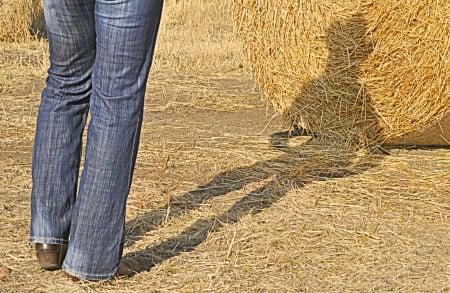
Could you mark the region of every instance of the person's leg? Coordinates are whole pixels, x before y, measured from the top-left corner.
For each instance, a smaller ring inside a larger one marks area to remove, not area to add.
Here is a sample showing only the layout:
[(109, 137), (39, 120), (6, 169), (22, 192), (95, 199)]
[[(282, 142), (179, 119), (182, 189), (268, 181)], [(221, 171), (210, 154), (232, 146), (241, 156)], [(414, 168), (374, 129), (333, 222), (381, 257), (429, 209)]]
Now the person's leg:
[(30, 242), (34, 243), (57, 244), (64, 244), (68, 242), (73, 204), (75, 200), (81, 152), (81, 139), (89, 104), (91, 89), (91, 76), (95, 55), (95, 33), (94, 0), (44, 0), (44, 7), (50, 54), (50, 66), (45, 88), (42, 93), (37, 122), (32, 164), (31, 221)]
[(80, 187), (73, 214), (68, 252), (62, 269), (70, 275), (79, 278), (91, 280), (109, 279), (116, 274), (122, 255), (124, 236), (125, 209), (136, 157), (143, 111), (143, 101), (162, 9), (163, 0), (97, 0), (95, 10), (97, 41), (97, 53), (92, 78), (92, 91), (90, 104), (91, 118), (88, 130), (85, 165), (81, 176)]

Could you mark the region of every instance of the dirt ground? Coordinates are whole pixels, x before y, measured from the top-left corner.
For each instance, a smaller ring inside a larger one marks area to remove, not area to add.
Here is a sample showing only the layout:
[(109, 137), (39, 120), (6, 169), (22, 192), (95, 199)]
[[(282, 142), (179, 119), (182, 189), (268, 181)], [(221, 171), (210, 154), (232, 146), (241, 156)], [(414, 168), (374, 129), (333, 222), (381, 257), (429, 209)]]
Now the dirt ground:
[[(450, 153), (448, 149), (391, 149), (389, 155), (357, 153), (346, 153), (334, 148), (316, 144), (303, 137), (286, 138), (281, 120), (263, 100), (248, 74), (239, 68), (225, 75), (178, 74), (171, 72), (156, 72), (152, 77), (146, 98), (145, 117), (140, 150), (128, 206), (126, 256), (137, 259), (143, 270), (133, 278), (97, 283), (72, 284), (59, 272), (43, 272), (36, 267), (32, 247), (28, 244), (30, 177), (33, 130), (43, 79), (26, 71), (8, 73), (28, 78), (14, 80), (2, 89), (1, 115), (0, 254), (1, 258), (0, 287), (3, 292), (352, 292), (449, 292), (450, 243), (449, 239), (450, 189), (449, 181)], [(5, 65), (26, 55), (9, 56), (3, 50), (1, 57)]]
[[(175, 38), (163, 27), (161, 41), (147, 91), (141, 143), (127, 209), (125, 256), (138, 260), (141, 269), (134, 277), (103, 282), (71, 282), (64, 277), (61, 271), (49, 272), (38, 269), (32, 246), (28, 243), (31, 181), (31, 153), (40, 92), (44, 84), (47, 54), (45, 41), (32, 41), (21, 44), (0, 43), (0, 292), (450, 292), (450, 148), (423, 149), (412, 148), (390, 149), (383, 153), (350, 152), (316, 142), (309, 137), (288, 137), (281, 119), (265, 101), (234, 48), (234, 43), (214, 34), (216, 42), (205, 51), (200, 37), (194, 55), (184, 50), (185, 40)], [(220, 46), (228, 51), (216, 51)]]

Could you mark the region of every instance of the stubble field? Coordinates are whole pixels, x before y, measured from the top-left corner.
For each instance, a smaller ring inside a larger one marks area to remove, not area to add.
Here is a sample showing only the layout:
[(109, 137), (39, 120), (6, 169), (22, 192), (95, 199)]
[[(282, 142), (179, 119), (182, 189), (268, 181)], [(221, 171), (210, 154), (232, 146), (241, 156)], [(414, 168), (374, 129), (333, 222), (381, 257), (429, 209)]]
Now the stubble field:
[(281, 119), (265, 101), (250, 75), (240, 44), (233, 36), (233, 24), (230, 14), (231, 1), (176, 0), (166, 1), (156, 54), (147, 91), (141, 144), (127, 210), (127, 233), (125, 255), (138, 261), (142, 269), (134, 277), (94, 283), (88, 282), (72, 283), (60, 271), (49, 272), (38, 269), (32, 246), (28, 243), (31, 179), (31, 155), (37, 110), (48, 64), (48, 51), (45, 39), (14, 43), (0, 43), (0, 292), (450, 292), (450, 150), (445, 148), (423, 149), (411, 148), (389, 149), (382, 153), (352, 152), (317, 143), (310, 137), (288, 137)]

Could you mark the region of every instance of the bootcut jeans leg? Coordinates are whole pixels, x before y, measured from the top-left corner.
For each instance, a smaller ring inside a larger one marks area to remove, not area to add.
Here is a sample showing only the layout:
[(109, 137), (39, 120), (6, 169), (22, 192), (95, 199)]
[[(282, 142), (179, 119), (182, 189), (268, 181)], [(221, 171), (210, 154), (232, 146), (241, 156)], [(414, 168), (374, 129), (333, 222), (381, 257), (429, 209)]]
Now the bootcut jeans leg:
[[(139, 140), (143, 111), (143, 103), (147, 80), (153, 55), (163, 2), (162, 0), (96, 0), (88, 1), (66, 0), (45, 0), (48, 8), (59, 9), (59, 5), (64, 1), (64, 6), (71, 6), (71, 3), (88, 2), (92, 3), (93, 24), (90, 29), (94, 32), (95, 56), (89, 71), (90, 87), (88, 98), (91, 117), (88, 128), (85, 160), (76, 200), (71, 194), (64, 214), (68, 218), (69, 246), (62, 269), (75, 277), (91, 280), (109, 279), (115, 275), (122, 256), (124, 237), (125, 207), (132, 178)], [(62, 197), (61, 193), (55, 192), (52, 196), (59, 201)], [(60, 156), (56, 160), (62, 160), (61, 164), (67, 163), (67, 158)], [(71, 21), (61, 21), (59, 25), (71, 24)], [(48, 198), (48, 194), (39, 194), (40, 198)], [(69, 19), (72, 14), (68, 13), (61, 12)], [(55, 164), (42, 159), (47, 164)]]
[(62, 1), (50, 1), (44, 0), (44, 7), (50, 54), (50, 65), (46, 82), (46, 86), (42, 93), (37, 122), (33, 152), (32, 165), (31, 220), (30, 241), (34, 243), (62, 244), (68, 242), (72, 211), (76, 195), (81, 153), (81, 140), (89, 105), (89, 101), (91, 93), (91, 76), (96, 52), (95, 37), (94, 4), (94, 0)]

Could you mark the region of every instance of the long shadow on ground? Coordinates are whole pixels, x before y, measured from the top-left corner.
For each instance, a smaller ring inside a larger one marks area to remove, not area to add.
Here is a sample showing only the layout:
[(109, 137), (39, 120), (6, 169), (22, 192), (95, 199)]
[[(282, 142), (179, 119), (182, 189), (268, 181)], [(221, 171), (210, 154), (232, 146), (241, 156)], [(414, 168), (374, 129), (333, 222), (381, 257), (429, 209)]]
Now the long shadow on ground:
[(170, 209), (170, 214), (162, 213), (157, 210), (142, 215), (127, 223), (127, 245), (131, 245), (144, 234), (166, 221), (183, 215), (198, 208), (212, 198), (225, 195), (243, 188), (248, 184), (256, 182), (266, 182), (263, 186), (249, 193), (242, 198), (227, 211), (215, 217), (198, 220), (183, 232), (170, 238), (155, 246), (150, 246), (142, 250), (131, 253), (125, 256), (135, 259), (140, 263), (140, 271), (150, 270), (153, 266), (182, 253), (191, 251), (207, 238), (208, 233), (216, 231), (226, 224), (237, 223), (243, 216), (257, 214), (270, 207), (288, 192), (294, 188), (301, 188), (314, 181), (321, 181), (355, 175), (376, 166), (383, 156), (378, 155), (368, 156), (358, 161), (355, 153), (344, 153), (337, 155), (335, 151), (318, 146), (313, 152), (301, 146), (297, 147), (289, 147), (288, 142), (292, 137), (304, 134), (302, 129), (293, 132), (282, 132), (273, 134), (270, 141), (273, 148), (280, 150), (282, 154), (274, 159), (258, 162), (250, 166), (239, 167), (222, 173), (213, 178), (210, 182), (194, 190), (175, 198), (164, 210)]
[[(191, 251), (205, 240), (208, 233), (216, 231), (226, 224), (238, 223), (242, 217), (248, 215), (255, 215), (270, 207), (292, 189), (304, 187), (310, 182), (341, 178), (357, 174), (375, 166), (382, 156), (368, 156), (361, 159), (354, 153), (342, 153), (318, 146), (313, 152), (311, 147), (289, 147), (288, 142), (292, 137), (304, 134), (304, 129), (295, 129), (292, 133), (284, 132), (271, 135), (271, 146), (281, 152), (280, 157), (237, 168), (219, 174), (208, 183), (194, 190), (174, 198), (173, 202), (162, 209), (147, 213), (127, 223), (127, 244), (131, 245), (138, 239), (164, 222), (183, 215), (198, 208), (204, 203), (218, 196), (224, 196), (231, 192), (240, 190), (250, 183), (260, 183), (261, 187), (247, 194), (225, 212), (215, 217), (198, 220), (183, 232), (161, 243), (127, 255), (140, 261), (141, 270), (148, 270), (153, 266), (181, 253)], [(316, 111), (317, 117), (327, 118), (322, 121), (332, 127), (337, 115), (347, 115), (347, 112), (354, 112), (356, 120), (363, 124), (354, 127), (366, 129), (365, 122), (377, 119), (369, 119), (373, 114), (373, 110), (362, 107), (370, 103), (370, 98), (360, 84), (359, 73), (359, 66), (367, 57), (371, 50), (371, 45), (366, 42), (366, 24), (359, 16), (332, 24), (327, 35), (330, 52), (326, 68), (323, 75), (305, 85), (301, 90), (296, 106), (303, 107), (308, 106), (312, 112)], [(305, 96), (314, 96), (319, 103), (305, 104), (301, 102)], [(336, 85), (345, 86), (345, 96), (350, 102), (344, 105), (341, 98), (342, 90)], [(338, 130), (351, 133), (357, 130), (351, 125)], [(369, 134), (362, 132), (362, 138)], [(329, 116), (325, 116), (324, 109)]]

